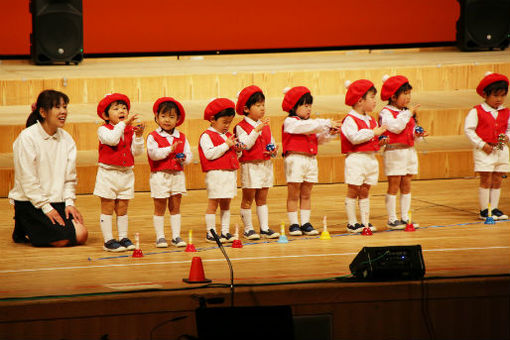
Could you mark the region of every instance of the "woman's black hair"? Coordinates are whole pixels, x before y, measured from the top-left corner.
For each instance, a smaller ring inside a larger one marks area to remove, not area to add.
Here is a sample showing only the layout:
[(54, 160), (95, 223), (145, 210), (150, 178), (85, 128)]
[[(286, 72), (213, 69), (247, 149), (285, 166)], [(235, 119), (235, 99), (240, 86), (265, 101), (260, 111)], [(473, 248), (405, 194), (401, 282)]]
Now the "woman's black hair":
[(235, 109), (233, 108), (228, 108), (219, 112), (213, 116), (214, 121), (215, 120), (218, 120), (219, 118), (224, 117), (235, 116)]
[(296, 111), (299, 106), (304, 105), (309, 105), (313, 104), (313, 95), (312, 97), (311, 93), (307, 92), (299, 99), (295, 105), (289, 112), (289, 116), (296, 116)]
[(492, 94), (495, 94), (501, 91), (505, 91), (505, 96), (508, 92), (508, 83), (504, 81), (500, 80), (500, 81), (493, 82), (483, 89), (483, 92), (488, 96)]
[(408, 91), (412, 89), (412, 86), (410, 85), (411, 84), (407, 82), (405, 83), (397, 89), (397, 91), (389, 98), (388, 103), (389, 104), (391, 105), (392, 103), (392, 97), (395, 96), (395, 98), (398, 98), (400, 94), (406, 91)]
[(51, 90), (43, 90), (39, 95), (35, 104), (35, 107), (28, 117), (26, 123), (26, 128), (34, 124), (38, 121), (43, 123), (44, 119), (40, 113), (41, 109), (48, 111), (54, 107), (60, 106), (61, 100), (67, 105), (69, 103), (69, 99), (67, 95), (59, 91)]
[[(166, 102), (161, 103), (158, 108), (157, 112), (158, 116), (159, 114), (168, 112), (170, 113), (174, 109), (177, 115), (177, 120), (179, 120), (181, 116), (181, 114), (178, 106), (173, 102), (169, 101), (164, 101)], [(154, 120), (156, 121), (157, 116), (155, 114)]]
[[(265, 101), (265, 97), (263, 93), (261, 92), (254, 92), (247, 101), (245, 105), (249, 110), (251, 107), (252, 106), (259, 102)], [(243, 111), (244, 115), (247, 115), (247, 113)]]

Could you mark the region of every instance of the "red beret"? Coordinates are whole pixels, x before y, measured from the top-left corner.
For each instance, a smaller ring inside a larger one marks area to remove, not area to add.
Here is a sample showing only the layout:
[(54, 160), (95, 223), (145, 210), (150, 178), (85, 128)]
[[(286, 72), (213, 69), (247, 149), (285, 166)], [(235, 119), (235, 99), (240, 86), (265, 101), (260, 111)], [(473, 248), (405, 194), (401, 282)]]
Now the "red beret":
[(283, 111), (290, 112), (294, 107), (301, 97), (307, 93), (311, 93), (309, 89), (303, 86), (298, 86), (290, 89), (286, 92), (282, 103), (282, 107)]
[(385, 80), (383, 78), (383, 85), (381, 91), (381, 99), (384, 101), (389, 100), (394, 93), (403, 85), (406, 83), (409, 83), (409, 81), (405, 76), (397, 75), (398, 76), (389, 77), (389, 78)]
[(185, 111), (183, 107), (178, 101), (173, 98), (169, 97), (162, 97), (158, 99), (157, 99), (153, 106), (153, 111), (155, 115), (158, 113), (159, 107), (162, 103), (167, 102), (171, 102), (175, 104), (178, 108), (180, 113), (180, 117), (175, 126), (179, 126), (184, 122), (185, 118)]
[(205, 109), (204, 114), (204, 120), (208, 121), (214, 116), (218, 113), (228, 108), (231, 108), (235, 110), (235, 103), (229, 99), (225, 98), (216, 98), (209, 103)]
[(103, 119), (102, 115), (110, 104), (116, 101), (124, 101), (127, 105), (128, 112), (130, 109), (130, 101), (128, 97), (126, 95), (118, 93), (112, 93), (105, 95), (105, 96), (99, 103), (97, 107), (97, 113), (100, 118)]
[(263, 92), (259, 87), (255, 85), (252, 85), (245, 88), (239, 93), (238, 100), (236, 106), (236, 112), (240, 115), (244, 115), (244, 107), (251, 96), (256, 93), (259, 92), (263, 93)]
[(476, 89), (476, 91), (479, 95), (483, 97), (484, 93), (483, 91), (486, 87), (495, 82), (499, 81), (503, 81), (507, 83), (508, 86), (509, 82), (509, 79), (504, 75), (496, 73), (490, 73), (485, 75), (485, 76), (480, 82)]
[(358, 101), (361, 98), (366, 94), (368, 90), (375, 85), (370, 81), (365, 79), (361, 79), (355, 81), (348, 86), (347, 92), (345, 96), (345, 104), (349, 106), (354, 106)]

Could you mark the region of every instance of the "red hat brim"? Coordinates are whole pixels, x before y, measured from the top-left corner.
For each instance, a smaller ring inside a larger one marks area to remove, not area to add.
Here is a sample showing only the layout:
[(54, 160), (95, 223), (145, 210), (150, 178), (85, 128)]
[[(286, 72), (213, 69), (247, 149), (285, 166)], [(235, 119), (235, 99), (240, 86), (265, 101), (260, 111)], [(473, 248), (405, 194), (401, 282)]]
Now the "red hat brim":
[(244, 108), (246, 104), (246, 103), (252, 95), (258, 92), (264, 93), (263, 92), (259, 87), (255, 85), (252, 85), (245, 88), (239, 93), (238, 100), (236, 106), (236, 112), (240, 115), (244, 115)]
[(404, 76), (398, 75), (397, 76), (393, 76), (387, 79), (383, 84), (381, 91), (381, 100), (386, 101), (390, 99), (400, 87), (406, 83), (409, 83), (409, 79)]
[(486, 75), (480, 82), (476, 89), (476, 91), (479, 95), (483, 97), (484, 95), (484, 89), (491, 84), (498, 81), (503, 81), (507, 83), (508, 86), (509, 82), (509, 79), (504, 75), (496, 73), (493, 73)]
[(235, 103), (231, 100), (227, 98), (217, 98), (213, 100), (206, 106), (206, 107), (204, 111), (204, 120), (210, 121), (210, 119), (218, 113), (228, 108), (231, 108), (235, 110)]
[(311, 93), (309, 89), (307, 87), (303, 86), (298, 86), (292, 88), (286, 92), (282, 103), (282, 107), (283, 111), (288, 112), (293, 109), (301, 97), (307, 93)]
[(153, 106), (153, 113), (156, 115), (158, 112), (159, 107), (162, 103), (167, 102), (171, 102), (175, 104), (178, 108), (180, 113), (180, 117), (175, 126), (179, 126), (184, 122), (186, 113), (185, 112), (184, 108), (181, 104), (181, 103), (171, 97), (162, 97), (158, 99), (157, 99)]
[(106, 108), (112, 103), (116, 101), (124, 101), (127, 105), (128, 112), (130, 109), (130, 102), (129, 98), (125, 95), (120, 93), (113, 93), (111, 94), (107, 94), (99, 103), (97, 107), (97, 113), (100, 118), (103, 119), (103, 113), (105, 113)]

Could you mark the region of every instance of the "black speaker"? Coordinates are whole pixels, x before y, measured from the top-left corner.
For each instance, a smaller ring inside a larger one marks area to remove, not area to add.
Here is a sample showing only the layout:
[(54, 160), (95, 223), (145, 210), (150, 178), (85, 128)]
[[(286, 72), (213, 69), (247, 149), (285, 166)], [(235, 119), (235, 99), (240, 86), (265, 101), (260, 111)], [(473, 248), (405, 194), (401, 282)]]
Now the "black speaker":
[(457, 24), (457, 32), (456, 36), (458, 48), (463, 51), (488, 50), (499, 49), (503, 50), (509, 45), (510, 39), (510, 0), (458, 0), (460, 7), (460, 15)]
[(423, 279), (425, 272), (425, 267), (422, 254), (421, 245), (413, 245), (411, 246), (398, 246), (376, 247), (364, 247), (357, 255), (352, 262), (349, 267), (354, 277), (361, 280), (371, 280), (375, 281), (394, 280), (410, 280)]
[(77, 64), (83, 60), (83, 29), (82, 6), (82, 0), (31, 0), (30, 5), (30, 10), (32, 14), (31, 55), (33, 62), (36, 64), (72, 63)]
[(198, 339), (203, 340), (237, 340), (241, 339), (246, 340), (294, 340), (294, 332), (291, 306), (241, 306), (239, 307), (197, 308), (195, 313)]

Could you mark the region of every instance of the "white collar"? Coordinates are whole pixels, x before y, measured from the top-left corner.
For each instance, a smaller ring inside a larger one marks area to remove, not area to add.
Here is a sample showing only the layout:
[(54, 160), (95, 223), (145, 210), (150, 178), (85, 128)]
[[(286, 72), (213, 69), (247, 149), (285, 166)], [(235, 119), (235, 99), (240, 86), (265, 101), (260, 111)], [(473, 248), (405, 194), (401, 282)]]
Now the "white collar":
[(504, 108), (504, 107), (505, 106), (501, 105), (496, 109), (493, 108), (485, 102), (484, 101), (481, 105), (484, 110), (488, 112), (496, 112)]
[(364, 114), (364, 115), (357, 112), (356, 110), (352, 109), (349, 113), (349, 114), (354, 116), (358, 118), (366, 121), (367, 120), (371, 120), (371, 116), (367, 114)]
[(244, 117), (244, 118), (246, 122), (253, 126), (254, 127), (255, 127), (261, 124), (261, 122), (259, 121), (255, 121), (247, 116)]
[(180, 135), (178, 130), (175, 127), (172, 134), (170, 134), (166, 131), (164, 130), (160, 127), (158, 127), (157, 132), (159, 134), (163, 137), (170, 137), (179, 138)]
[(39, 121), (36, 122), (37, 126), (37, 129), (39, 133), (44, 140), (52, 139), (59, 140), (60, 136), (60, 130), (58, 127), (56, 133), (52, 135), (50, 135), (46, 132), (42, 126)]

